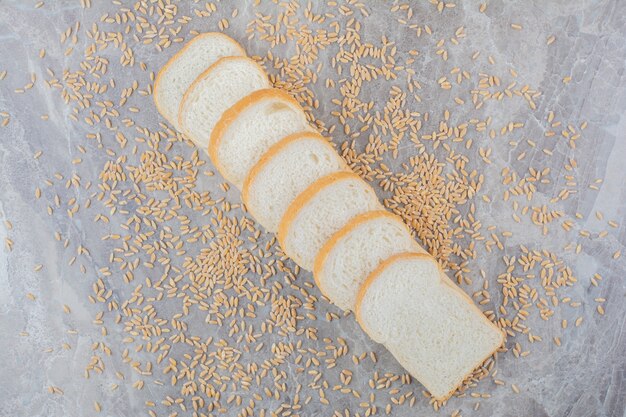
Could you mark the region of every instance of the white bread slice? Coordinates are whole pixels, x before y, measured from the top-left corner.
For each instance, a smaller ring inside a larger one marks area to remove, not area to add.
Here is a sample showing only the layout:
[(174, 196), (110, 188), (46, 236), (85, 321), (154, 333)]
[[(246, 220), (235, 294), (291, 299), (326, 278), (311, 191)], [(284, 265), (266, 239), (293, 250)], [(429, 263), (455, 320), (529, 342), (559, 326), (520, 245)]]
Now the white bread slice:
[(224, 112), (240, 100), (254, 91), (270, 87), (270, 82), (264, 70), (252, 59), (245, 57), (225, 57), (220, 59), (212, 65), (193, 82), (185, 94), (181, 103), (178, 116), (179, 125), (183, 132), (201, 148), (207, 150), (209, 139), (214, 128)]
[(358, 291), (361, 285), (380, 263), (396, 253), (410, 252), (427, 253), (413, 238), (407, 226), (400, 217), (384, 210), (378, 210), (364, 213), (352, 219), (326, 242), (316, 257), (313, 272), (315, 281), (322, 292), (336, 305), (344, 310), (354, 310), (355, 303)]
[(154, 99), (157, 109), (167, 121), (179, 130), (178, 121), (178, 112), (180, 104), (186, 91), (197, 77), (220, 58), (227, 56), (246, 56), (245, 50), (234, 40), (223, 33), (209, 32), (198, 35), (191, 40), (179, 51), (169, 59), (159, 72), (154, 83)]
[(297, 196), (315, 181), (334, 172), (349, 170), (347, 165), (325, 138), (317, 133), (304, 131), (296, 133), (288, 136), (272, 146), (261, 158), (250, 171), (244, 183), (242, 191), (242, 198), (250, 212), (261, 225), (271, 232), (276, 232), (281, 219), (289, 206)]
[(312, 270), (315, 257), (326, 241), (352, 218), (367, 211), (382, 209), (374, 190), (354, 172), (337, 172), (324, 177), (315, 182), (299, 195), (288, 208), (281, 220), (278, 231), (278, 239), (285, 253), (293, 259), (298, 265), (307, 270)]
[(209, 147), (209, 154), (213, 162), (223, 176), (241, 190), (244, 181), (249, 172), (270, 147), (288, 135), (303, 131), (313, 131), (312, 127), (308, 124), (305, 113), (296, 101), (287, 93), (278, 89), (267, 89), (257, 91), (242, 99), (229, 109), (218, 122), (211, 136)]
[(365, 331), (375, 340), (385, 345), (402, 366), (428, 389), (435, 399), (442, 401), (448, 398), (468, 376), (501, 346), (505, 336), (475, 305), (469, 296), (447, 278), (435, 260), (429, 255), (413, 253), (402, 253), (387, 259), (370, 275), (362, 286), (357, 297), (356, 308), (357, 319)]

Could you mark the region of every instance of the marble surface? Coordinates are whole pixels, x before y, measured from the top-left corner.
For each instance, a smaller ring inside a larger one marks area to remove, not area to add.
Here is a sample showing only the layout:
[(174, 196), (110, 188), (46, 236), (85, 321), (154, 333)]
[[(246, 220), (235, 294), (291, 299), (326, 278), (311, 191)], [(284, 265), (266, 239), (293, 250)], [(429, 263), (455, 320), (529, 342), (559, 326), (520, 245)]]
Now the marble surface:
[[(316, 292), (309, 273), (300, 272), (292, 282), (283, 276), (270, 280), (268, 286), (281, 281), (284, 300), (297, 299), (303, 288), (316, 297), (314, 321), (305, 305), (291, 305), (299, 318), (294, 329), (262, 335), (263, 348), (243, 354), (244, 363), (259, 362), (278, 354), (273, 348), (283, 342), (323, 351), (342, 337), (350, 352), (336, 358), (337, 367), (317, 367), (330, 387), (317, 386), (316, 374), (301, 369), (311, 352), (287, 354), (272, 370), (278, 373), (247, 390), (229, 383), (213, 415), (237, 416), (253, 400), (255, 413), (311, 416), (362, 415), (374, 404), (380, 416), (391, 403), (393, 416), (436, 415), (489, 416), (623, 416), (626, 402), (625, 280), (626, 236), (626, 2), (620, 0), (488, 1), (483, 13), (474, 1), (450, 2), (440, 13), (437, 2), (416, 2), (413, 15), (389, 2), (365, 4), (366, 18), (351, 1), (343, 5), (355, 13), (345, 17), (336, 6), (326, 6), (336, 17), (311, 26), (327, 28), (335, 20), (342, 31), (357, 16), (364, 41), (379, 45), (383, 36), (395, 44), (397, 65), (405, 65), (412, 49), (419, 52), (409, 65), (421, 85), (419, 102), (408, 93), (407, 109), (431, 115), (419, 133), (436, 132), (448, 108), (454, 124), (470, 119), (487, 120), (498, 132), (513, 122), (524, 124), (507, 135), (490, 138), (488, 132), (472, 132), (472, 150), (459, 147), (458, 153), (472, 155), (467, 166), (485, 176), (483, 186), (473, 197), (476, 219), (499, 234), (503, 249), (487, 252), (484, 241), (476, 241), (477, 256), (466, 265), (474, 283), (462, 286), (470, 295), (484, 286), (478, 272), (484, 270), (495, 301), (481, 307), (495, 310), (503, 295), (497, 278), (508, 271), (502, 256), (521, 256), (520, 247), (549, 250), (578, 281), (556, 293), (560, 301), (549, 320), (542, 320), (535, 308), (525, 322), (543, 340), (530, 343), (525, 335), (510, 337), (494, 368), (499, 370), (436, 413), (417, 382), (404, 385), (394, 382), (398, 393), (368, 385), (375, 372), (401, 374), (401, 368), (384, 349), (367, 338), (350, 316), (344, 316)], [(59, 1), (1, 0), (0, 9), (0, 85), (0, 239), (4, 248), (0, 252), (0, 416), (84, 416), (193, 415), (192, 398), (181, 393), (185, 375), (174, 385), (146, 344), (159, 337), (129, 338), (127, 316), (118, 321), (107, 303), (89, 301), (88, 296), (97, 296), (101, 278), (107, 300), (129, 301), (139, 286), (168, 274), (163, 258), (176, 268), (203, 245), (186, 243), (187, 254), (150, 260), (148, 253), (137, 253), (136, 280), (127, 285), (115, 257), (122, 256), (121, 242), (102, 238), (125, 231), (118, 226), (137, 214), (145, 222), (155, 221), (130, 200), (123, 207), (106, 201), (111, 197), (102, 186), (108, 163), (125, 158), (134, 163), (150, 149), (149, 133), (163, 136), (161, 153), (193, 160), (193, 146), (165, 128), (149, 97), (151, 76), (181, 45), (175, 43), (159, 52), (155, 39), (190, 39), (190, 31), (218, 30), (220, 19), (228, 18), (227, 33), (242, 43), (250, 55), (267, 56), (268, 43), (248, 38), (247, 23), (255, 16), (277, 16), (288, 3), (216, 1), (213, 13), (202, 1), (171, 2), (173, 17), (149, 11), (170, 1), (127, 2), (87, 0)], [(530, 205), (560, 211), (562, 216), (550, 223), (548, 235), (503, 199), (502, 169), (526, 176), (529, 168), (551, 168), (548, 184), (538, 184)], [(319, 49), (317, 60), (306, 67), (320, 73), (318, 82), (306, 84), (320, 105), (311, 112), (327, 126), (339, 123), (333, 99), (340, 97), (338, 90), (324, 88), (325, 79), (342, 80), (331, 64), (337, 45)], [(470, 99), (482, 73), (499, 77), (503, 87), (513, 81), (539, 92), (533, 109), (522, 96), (488, 101), (477, 110)], [(203, 153), (193, 188), (238, 204), (238, 192), (221, 190), (222, 178), (205, 174), (214, 168)], [(360, 99), (384, 105), (394, 84), (406, 92), (405, 74), (396, 80), (381, 78), (363, 84)], [(225, 327), (205, 323), (205, 313), (196, 310), (183, 317), (187, 336), (226, 338)], [(402, 163), (420, 151), (406, 139), (399, 145), (397, 160), (385, 155), (385, 164), (399, 172)], [(145, 184), (137, 191), (127, 181), (120, 181), (118, 198), (136, 191), (164, 202), (168, 193)], [(159, 318), (169, 318), (181, 311), (180, 300), (166, 297), (152, 302)], [(212, 214), (183, 205), (179, 210), (194, 226), (211, 225)], [(332, 390), (345, 368), (353, 373), (349, 388), (360, 392), (362, 398)], [(454, 85), (456, 67), (472, 74), (468, 82), (444, 91), (438, 82), (445, 75)], [(185, 364), (193, 351), (174, 343), (168, 357)], [(275, 59), (293, 56), (294, 41), (271, 49)], [(63, 100), (73, 87), (90, 101), (91, 108), (82, 109), (75, 99)], [(573, 150), (561, 133), (570, 123), (580, 135)], [(108, 47), (90, 52), (96, 24)], [(126, 20), (124, 6), (149, 23), (139, 32), (139, 20)], [(350, 140), (340, 127), (331, 135), (338, 146)], [(180, 230), (176, 217), (156, 226), (157, 235), (168, 226)], [(417, 399), (396, 405), (391, 398), (409, 392)], [(253, 324), (260, 326), (271, 313), (259, 308)], [(427, 143), (427, 150), (443, 160), (448, 153)], [(123, 104), (120, 99), (136, 79), (138, 88)], [(268, 398), (262, 388), (276, 389), (285, 384), (279, 396)], [(88, 91), (92, 82), (109, 85), (108, 91)], [(570, 198), (550, 203), (564, 189), (572, 190)], [(479, 149), (491, 149), (488, 164), (479, 157)], [(445, 39), (446, 60), (442, 60), (438, 40)], [(416, 37), (416, 26), (426, 33), (426, 24), (433, 35)], [(358, 131), (363, 121), (352, 119), (352, 131)], [(561, 299), (568, 297), (581, 305), (573, 308)], [(352, 355), (367, 357), (356, 367)], [(591, 284), (595, 272), (602, 276), (597, 286)], [(293, 12), (304, 21), (304, 6)], [(378, 355), (376, 363), (367, 359), (370, 351)], [(313, 2), (313, 8), (322, 13), (323, 3)], [(89, 54), (91, 68), (80, 67)], [(330, 404), (319, 401), (321, 388)], [(383, 197), (378, 180), (369, 178)], [(93, 220), (104, 213), (109, 222)], [(180, 403), (170, 404), (167, 399), (183, 398)], [(81, 186), (66, 183), (74, 176)], [(566, 169), (570, 157), (578, 164)], [(325, 321), (330, 312), (340, 318)], [(379, 132), (385, 142), (391, 133)], [(361, 149), (367, 137), (356, 140)], [(458, 208), (466, 216), (469, 205)], [(259, 274), (247, 273), (255, 283)], [(560, 226), (570, 220), (570, 231)], [(262, 232), (259, 241), (271, 239)]]

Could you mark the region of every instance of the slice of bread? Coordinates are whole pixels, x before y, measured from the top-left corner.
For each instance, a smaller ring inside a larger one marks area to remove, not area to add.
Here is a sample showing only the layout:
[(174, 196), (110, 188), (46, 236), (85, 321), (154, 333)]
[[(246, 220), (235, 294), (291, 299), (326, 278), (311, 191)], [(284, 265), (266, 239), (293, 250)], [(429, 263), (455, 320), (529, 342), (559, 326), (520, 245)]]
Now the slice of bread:
[(154, 99), (157, 109), (166, 120), (176, 128), (180, 130), (178, 124), (178, 112), (180, 104), (186, 91), (197, 77), (220, 58), (228, 56), (246, 56), (245, 51), (236, 41), (221, 33), (211, 32), (200, 34), (193, 38), (179, 51), (169, 59), (159, 72), (154, 83)]
[(385, 345), (402, 366), (426, 387), (436, 399), (442, 401), (448, 398), (468, 376), (501, 346), (505, 336), (475, 305), (469, 296), (457, 286), (444, 274), (434, 258), (426, 254), (404, 253), (393, 256), (380, 264), (361, 286), (356, 303), (356, 316), (363, 329), (375, 340)]
[(380, 263), (395, 254), (406, 252), (427, 253), (414, 239), (407, 226), (400, 217), (384, 210), (378, 210), (365, 213), (355, 217), (329, 239), (324, 245), (316, 257), (313, 272), (315, 281), (322, 292), (336, 305), (345, 310), (354, 310), (357, 293), (361, 285), (369, 275)]
[(354, 172), (340, 172), (328, 175), (318, 180), (311, 185), (296, 198), (288, 208), (281, 220), (278, 230), (278, 239), (285, 253), (304, 269), (312, 270), (315, 258), (322, 247), (331, 236), (340, 229), (352, 218), (367, 211), (382, 209), (374, 190)]
[(229, 109), (218, 122), (211, 136), (209, 147), (209, 154), (213, 162), (224, 177), (240, 189), (248, 173), (270, 147), (288, 135), (303, 131), (313, 131), (312, 127), (308, 124), (305, 113), (296, 101), (287, 93), (278, 89), (266, 89), (257, 91), (242, 99)]
[(311, 132), (299, 132), (288, 136), (272, 146), (261, 158), (250, 171), (244, 183), (242, 191), (242, 198), (250, 212), (261, 225), (271, 232), (276, 232), (281, 219), (289, 206), (297, 196), (315, 181), (331, 173), (348, 170), (348, 166), (326, 139), (317, 133)]
[(202, 149), (207, 150), (210, 136), (215, 126), (226, 110), (254, 91), (270, 87), (270, 82), (262, 67), (252, 59), (245, 57), (225, 57), (220, 59), (212, 65), (193, 82), (183, 97), (180, 107), (178, 117), (179, 125), (183, 132)]

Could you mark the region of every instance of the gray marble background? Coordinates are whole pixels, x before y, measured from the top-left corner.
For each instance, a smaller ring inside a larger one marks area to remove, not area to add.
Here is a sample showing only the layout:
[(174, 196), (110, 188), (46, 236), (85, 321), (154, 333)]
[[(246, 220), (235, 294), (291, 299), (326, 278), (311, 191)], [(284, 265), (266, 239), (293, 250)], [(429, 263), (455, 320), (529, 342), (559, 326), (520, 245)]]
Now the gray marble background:
[[(498, 376), (507, 386), (496, 386), (489, 377), (474, 390), (491, 396), (480, 400), (469, 396), (453, 399), (437, 414), (421, 395), (421, 386), (414, 382), (409, 388), (419, 397), (414, 407), (398, 406), (391, 412), (397, 416), (449, 415), (459, 409), (463, 416), (623, 416), (626, 402), (625, 282), (626, 232), (626, 0), (568, 0), (514, 1), (490, 0), (486, 13), (478, 13), (479, 2), (463, 1), (442, 15), (426, 1), (415, 2), (416, 15), (436, 30), (451, 33), (462, 25), (469, 36), (461, 48), (483, 51), (480, 60), (471, 60), (468, 53), (451, 53), (447, 63), (436, 57), (430, 44), (413, 65), (424, 86), (417, 109), (439, 115), (451, 105), (453, 97), (435, 86), (436, 75), (456, 66), (478, 73), (490, 54), (496, 61), (489, 71), (506, 75), (511, 67), (520, 74), (520, 84), (527, 83), (543, 91), (534, 112), (524, 102), (488, 103), (478, 112), (466, 102), (467, 114), (493, 118), (495, 126), (512, 119), (526, 123), (518, 138), (533, 138), (545, 147), (546, 113), (554, 109), (557, 119), (578, 125), (585, 120), (589, 124), (575, 152), (564, 144), (552, 143), (553, 158), (539, 152), (519, 162), (508, 143), (493, 142), (492, 166), (480, 167), (486, 178), (486, 194), (496, 197), (493, 203), (476, 201), (479, 218), (485, 223), (504, 226), (514, 234), (504, 242), (506, 255), (517, 255), (518, 246), (547, 248), (560, 255), (573, 270), (579, 282), (560, 294), (582, 302), (582, 308), (559, 307), (550, 322), (532, 315), (527, 321), (544, 341), (532, 344), (519, 338), (509, 340), (509, 349), (518, 341), (532, 354), (518, 359), (510, 351), (497, 357)], [(110, 157), (84, 136), (98, 130), (69, 118), (70, 111), (57, 90), (45, 87), (46, 68), (51, 68), (59, 79), (65, 67), (76, 69), (88, 40), (82, 31), (74, 53), (65, 57), (66, 47), (59, 44), (61, 34), (78, 20), (87, 29), (106, 12), (120, 9), (113, 1), (92, 0), (92, 8), (82, 9), (79, 1), (48, 1), (40, 8), (31, 0), (0, 0), (0, 70), (8, 73), (0, 83), (0, 111), (11, 115), (8, 124), (0, 129), (0, 219), (11, 221), (0, 226), (0, 416), (148, 416), (148, 408), (163, 417), (177, 410), (180, 416), (193, 413), (160, 404), (163, 397), (178, 395), (179, 387), (172, 387), (158, 370), (146, 377), (142, 391), (132, 387), (139, 378), (120, 357), (125, 346), (123, 326), (104, 314), (108, 335), (101, 335), (102, 325), (92, 323), (100, 308), (86, 301), (94, 281), (101, 276), (101, 268), (108, 265), (112, 244), (99, 240), (104, 231), (91, 220), (102, 206), (81, 210), (71, 219), (60, 208), (50, 217), (45, 211), (57, 192), (64, 203), (73, 197), (82, 203), (91, 192), (64, 188), (72, 172), (93, 183)], [(556, 204), (575, 225), (568, 234), (555, 222), (547, 239), (534, 227), (513, 222), (509, 208), (501, 203), (501, 169), (506, 166), (523, 173), (530, 165), (552, 166), (553, 187), (538, 191), (536, 201), (548, 201), (564, 182), (563, 160), (575, 156), (579, 166), (574, 172), (579, 191), (575, 197)], [(352, 355), (375, 350), (380, 358), (377, 364), (354, 369), (353, 387), (368, 396), (368, 380), (375, 369), (400, 373), (400, 368), (383, 349), (367, 339), (350, 316), (333, 322), (317, 321), (318, 338), (340, 336), (348, 341)], [(211, 18), (193, 18), (180, 35), (187, 36), (189, 30), (217, 30), (217, 21), (237, 7), (240, 13), (226, 32), (242, 42), (250, 54), (265, 55), (265, 44), (246, 41), (245, 24), (258, 10), (268, 14), (278, 6), (269, 1), (254, 9), (248, 3), (222, 1)], [(382, 32), (395, 41), (400, 52), (422, 47), (421, 42), (399, 32), (390, 8), (393, 3), (377, 2), (366, 6), (371, 15), (363, 21), (364, 29), (375, 41)], [(348, 410), (365, 415), (357, 400), (327, 391), (330, 407), (313, 400), (299, 411), (302, 416), (331, 416), (334, 410)], [(114, 101), (129, 80), (138, 79), (142, 90), (150, 84), (147, 72), (119, 65), (120, 51), (111, 49), (109, 75), (114, 74), (119, 87), (109, 92)], [(157, 53), (153, 45), (132, 44), (137, 58), (155, 72), (178, 47)], [(143, 110), (131, 117), (139, 124), (157, 130), (160, 119), (149, 98), (135, 94), (131, 103)], [(495, 289), (497, 275), (505, 269), (500, 256), (481, 251), (471, 269), (484, 269)], [(106, 364), (103, 374), (84, 379), (83, 371), (94, 355), (93, 344), (102, 341), (113, 350), (111, 356), (99, 353)], [(321, 103), (314, 116), (330, 125), (336, 121), (330, 114), (333, 94), (320, 86), (314, 90)], [(237, 192), (224, 193), (216, 187), (222, 179), (203, 177), (198, 185), (237, 203)], [(116, 272), (106, 282), (118, 298), (130, 291)], [(364, 93), (385, 101), (390, 84), (381, 80)], [(289, 382), (311, 383), (290, 365), (283, 367)], [(193, 1), (178, 3), (183, 15), (191, 16), (203, 4)], [(175, 142), (171, 153), (189, 156), (194, 150), (185, 142)], [(68, 262), (81, 244), (90, 251), (70, 267)], [(38, 75), (34, 87), (21, 94), (14, 91), (28, 84), (32, 73)], [(264, 399), (256, 408), (277, 409), (281, 402)], [(323, 300), (317, 304), (319, 314), (338, 310)], [(71, 241), (67, 248), (53, 238), (55, 230)], [(378, 415), (384, 415), (385, 396), (377, 393)], [(208, 220), (188, 209), (191, 221), (202, 225)], [(598, 287), (592, 286), (589, 279), (597, 272), (604, 278)], [(581, 253), (563, 249), (568, 243), (581, 244)], [(598, 297), (603, 297), (604, 317), (596, 312)], [(203, 318), (188, 319), (202, 333)], [(320, 79), (338, 76), (326, 66)], [(112, 214), (111, 223), (122, 223), (125, 214)], [(411, 155), (408, 147), (390, 167)], [(337, 131), (333, 140), (340, 145), (347, 139)], [(612, 230), (605, 225), (610, 218), (621, 223)], [(63, 395), (49, 393), (49, 386), (61, 387)], [(561, 335), (564, 345), (556, 347), (551, 338)], [(33, 198), (36, 186), (42, 187), (42, 199)], [(572, 323), (581, 314), (585, 320), (577, 329)], [(563, 318), (571, 322), (567, 332), (560, 329)], [(302, 272), (297, 280), (312, 282), (310, 275)], [(3, 245), (7, 238), (14, 242), (12, 252)], [(553, 33), (557, 41), (549, 47), (545, 41)], [(77, 152), (77, 143), (89, 149), (84, 155)], [(606, 228), (610, 233), (600, 240), (596, 234)], [(524, 26), (522, 31), (511, 30), (511, 22)], [(121, 128), (130, 138), (135, 135), (132, 128)], [(591, 230), (591, 237), (580, 236), (580, 230)], [(46, 48), (46, 58), (39, 59), (40, 48)], [(512, 392), (511, 383), (520, 387), (520, 394)], [(604, 221), (595, 218), (596, 211), (604, 213)], [(266, 344), (282, 341), (276, 334)], [(83, 158), (81, 165), (72, 165), (72, 159)], [(63, 304), (71, 307), (71, 314), (63, 313)], [(127, 379), (118, 380), (116, 371), (123, 372)], [(96, 400), (103, 409), (99, 413), (93, 408)], [(624, 253), (619, 259), (612, 258), (618, 249)], [(564, 76), (573, 77), (569, 85), (562, 82)], [(32, 158), (39, 149), (44, 153), (39, 159)], [(64, 174), (63, 180), (54, 179), (55, 172)], [(327, 370), (330, 380), (339, 370)], [(55, 181), (53, 186), (44, 185), (46, 178)], [(596, 190), (588, 187), (601, 178)], [(105, 130), (105, 141), (114, 140)], [(207, 336), (215, 330), (206, 326)], [(166, 314), (169, 305), (160, 306)], [(350, 367), (349, 354), (344, 365)]]

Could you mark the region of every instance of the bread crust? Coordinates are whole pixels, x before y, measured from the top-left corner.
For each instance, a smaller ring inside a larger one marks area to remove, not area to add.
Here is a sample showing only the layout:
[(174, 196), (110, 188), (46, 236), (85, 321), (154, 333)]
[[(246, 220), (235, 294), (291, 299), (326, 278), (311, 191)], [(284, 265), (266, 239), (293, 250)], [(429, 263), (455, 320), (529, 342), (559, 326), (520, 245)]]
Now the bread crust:
[(346, 223), (339, 231), (335, 232), (325, 244), (321, 248), (314, 261), (313, 276), (315, 282), (324, 295), (328, 297), (320, 283), (320, 276), (326, 260), (328, 256), (340, 240), (359, 226), (368, 221), (376, 218), (380, 218), (384, 217), (397, 220), (405, 227), (408, 234), (411, 234), (409, 227), (406, 224), (399, 216), (383, 209), (359, 214)]
[[(181, 130), (188, 135), (187, 129), (182, 122), (184, 113), (188, 110), (187, 107), (189, 97), (203, 80), (213, 71), (226, 63), (234, 61), (242, 61), (251, 62), (265, 75), (265, 71), (257, 62), (246, 56), (229, 56), (227, 57), (223, 57), (219, 59), (211, 65), (196, 78), (185, 93), (178, 109), (178, 123)], [(223, 118), (230, 108), (219, 118)], [(211, 136), (215, 130), (215, 127), (211, 133)], [(231, 107), (231, 108), (237, 105), (237, 103)], [(240, 101), (245, 99), (246, 97), (240, 100)]]
[[(290, 144), (303, 139), (313, 139), (323, 144), (336, 153), (335, 149), (332, 146), (322, 135), (317, 132), (309, 131), (301, 131), (289, 135), (273, 145), (266, 151), (255, 165), (251, 168), (244, 181), (242, 189), (242, 200), (248, 207), (250, 209), (248, 202), (250, 188), (256, 178), (263, 169), (273, 158)], [(347, 164), (343, 163), (343, 169), (348, 169)]]
[(298, 102), (290, 95), (286, 92), (282, 90), (274, 88), (268, 88), (255, 91), (240, 100), (224, 112), (216, 124), (209, 138), (208, 153), (213, 163), (222, 174), (224, 173), (224, 168), (219, 160), (218, 155), (219, 146), (225, 133), (234, 121), (248, 108), (264, 100), (273, 98), (282, 101), (295, 108), (299, 109), (303, 112)]
[[(490, 321), (463, 290), (448, 279), (443, 279), (443, 277), (447, 277), (440, 266), (431, 255), (411, 252), (406, 252), (394, 255), (379, 264), (379, 265), (367, 278), (361, 286), (358, 292), (355, 304), (355, 317), (364, 330), (361, 314), (361, 303), (368, 289), (371, 285), (387, 267), (399, 260), (415, 258), (430, 260), (436, 264), (439, 274), (439, 278), (442, 283), (458, 293), (465, 299), (486, 323), (500, 334), (500, 341), (498, 348), (504, 343), (505, 336), (501, 329), (497, 327), (494, 323)], [(450, 398), (459, 387), (473, 372), (477, 368), (486, 360), (496, 352), (497, 348), (474, 364), (471, 371), (462, 377), (455, 385), (453, 389), (444, 395), (439, 397), (433, 397), (438, 401), (445, 401)]]
[(153, 94), (155, 106), (159, 112), (170, 124), (174, 125), (175, 121), (168, 118), (165, 114), (158, 98), (157, 92), (159, 89), (160, 83), (163, 76), (178, 59), (197, 41), (209, 37), (221, 37), (235, 45), (241, 52), (242, 56), (246, 56), (246, 53), (242, 46), (236, 41), (230, 37), (220, 32), (207, 32), (199, 34), (185, 44), (179, 51), (175, 53), (159, 71), (157, 74), (153, 87), (154, 94)]
[(350, 178), (357, 179), (363, 181), (358, 175), (351, 171), (342, 171), (340, 172), (332, 173), (317, 180), (308, 187), (300, 194), (296, 198), (288, 207), (280, 222), (277, 234), (277, 238), (284, 250), (285, 247), (285, 239), (288, 232), (293, 221), (302, 208), (319, 192), (328, 186), (340, 180)]

